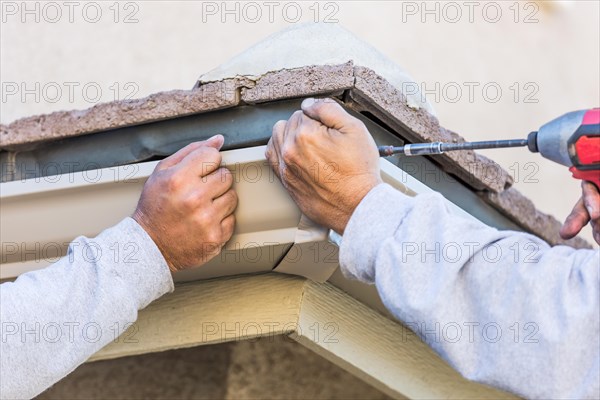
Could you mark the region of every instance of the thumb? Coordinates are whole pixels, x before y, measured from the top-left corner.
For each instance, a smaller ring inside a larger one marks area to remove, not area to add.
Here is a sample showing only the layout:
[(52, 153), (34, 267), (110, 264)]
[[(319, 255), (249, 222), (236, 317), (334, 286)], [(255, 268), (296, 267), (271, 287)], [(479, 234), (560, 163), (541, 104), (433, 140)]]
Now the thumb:
[(560, 229), (559, 233), (561, 237), (566, 240), (575, 237), (581, 230), (590, 220), (589, 216), (584, 204), (583, 197), (577, 203), (573, 209), (571, 213), (567, 218), (565, 222)]
[(328, 98), (322, 99), (307, 98), (302, 102), (301, 107), (303, 112), (312, 119), (318, 121), (329, 128), (335, 129), (341, 131), (353, 124), (355, 118), (343, 109), (341, 105), (332, 99)]
[(220, 150), (224, 143), (224, 136), (220, 134), (217, 134), (206, 140), (202, 142), (201, 141), (202, 145), (215, 148), (216, 150)]
[(164, 159), (158, 164), (157, 169), (160, 170), (174, 166), (180, 162), (191, 153), (201, 147), (212, 147), (219, 151), (224, 143), (224, 139), (223, 135), (218, 134), (206, 140), (202, 141), (194, 142), (186, 146), (170, 156)]

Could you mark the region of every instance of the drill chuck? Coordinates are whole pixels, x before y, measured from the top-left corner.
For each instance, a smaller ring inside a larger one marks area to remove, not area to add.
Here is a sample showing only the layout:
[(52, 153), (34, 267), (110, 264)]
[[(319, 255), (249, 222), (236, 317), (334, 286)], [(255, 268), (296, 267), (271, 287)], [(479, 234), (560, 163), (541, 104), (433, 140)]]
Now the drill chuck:
[(527, 146), (530, 151), (534, 153), (540, 152), (539, 151), (537, 144), (537, 137), (538, 133), (539, 132), (535, 131), (529, 134), (527, 138)]

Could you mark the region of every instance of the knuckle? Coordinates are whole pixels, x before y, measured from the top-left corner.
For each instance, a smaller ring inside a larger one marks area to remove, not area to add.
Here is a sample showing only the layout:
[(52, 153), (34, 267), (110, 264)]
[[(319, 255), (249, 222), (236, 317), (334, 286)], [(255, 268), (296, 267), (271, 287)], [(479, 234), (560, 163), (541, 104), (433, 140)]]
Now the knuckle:
[(276, 160), (275, 159), (273, 152), (270, 148), (267, 148), (265, 152), (265, 158), (267, 162), (272, 163)]
[(225, 196), (226, 204), (228, 206), (233, 206), (237, 205), (238, 201), (238, 197), (236, 192), (234, 190), (230, 189), (230, 190), (226, 192), (223, 196)]
[(230, 190), (230, 195), (232, 199), (232, 202), (237, 205), (238, 201), (239, 203), (239, 198), (237, 192), (234, 190)]
[(176, 171), (172, 173), (166, 178), (167, 180), (166, 185), (168, 191), (175, 192), (179, 191), (183, 186), (184, 182), (184, 177), (181, 175), (183, 175), (180, 171)]
[(224, 193), (220, 196), (226, 201), (224, 202), (228, 204), (235, 200), (237, 201), (237, 196), (234, 189), (229, 189)]
[(212, 223), (213, 218), (212, 213), (205, 209), (203, 209), (195, 214), (195, 221), (200, 227), (200, 228), (204, 229), (208, 228), (207, 232), (210, 232), (212, 229)]
[(297, 141), (302, 142), (306, 141), (307, 138), (311, 136), (311, 134), (310, 130), (303, 126), (301, 128), (296, 131), (296, 133), (295, 137)]
[(296, 135), (297, 142), (301, 145), (311, 145), (316, 143), (316, 138), (317, 136), (313, 130), (309, 128), (303, 128), (298, 131)]
[(160, 160), (157, 164), (154, 171), (157, 172), (165, 168), (167, 162), (165, 161), (166, 159), (167, 158)]
[(205, 146), (200, 148), (200, 150), (206, 162), (210, 162), (220, 164), (221, 160), (221, 156), (220, 152), (216, 149), (212, 147), (209, 147)]
[(225, 242), (229, 240), (230, 240), (233, 235), (235, 223), (235, 220), (232, 216), (231, 222), (227, 227), (226, 231), (224, 232), (223, 241)]
[(198, 202), (195, 196), (190, 196), (183, 198), (181, 201), (182, 207), (186, 210), (190, 211), (194, 210), (197, 206)]
[(224, 183), (225, 184), (229, 187), (231, 187), (233, 183), (233, 175), (231, 171), (227, 168), (223, 167), (219, 169), (220, 178), (220, 182)]
[(287, 123), (287, 121), (285, 120), (279, 120), (273, 125), (272, 134), (275, 135), (284, 130)]
[(282, 151), (282, 158), (285, 164), (291, 165), (296, 163), (298, 156), (296, 149), (292, 146), (286, 146)]
[(214, 228), (209, 230), (206, 235), (206, 239), (208, 243), (219, 244), (223, 243), (222, 236), (223, 236), (220, 228)]
[(268, 143), (267, 147), (265, 151), (265, 156), (268, 162), (272, 164), (276, 162), (279, 156), (279, 152), (277, 148), (274, 144), (274, 138), (271, 138)]
[(348, 116), (348, 123), (353, 129), (358, 130), (366, 131), (368, 129), (367, 128), (363, 121), (351, 116)]
[(272, 158), (273, 154), (272, 143), (272, 139), (270, 139), (266, 147), (265, 152), (265, 157), (268, 161), (269, 160)]

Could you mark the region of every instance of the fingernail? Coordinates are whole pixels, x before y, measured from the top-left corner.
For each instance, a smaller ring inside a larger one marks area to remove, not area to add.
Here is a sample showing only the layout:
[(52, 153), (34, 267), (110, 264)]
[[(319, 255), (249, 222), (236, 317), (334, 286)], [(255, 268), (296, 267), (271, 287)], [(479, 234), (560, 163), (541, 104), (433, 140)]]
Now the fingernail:
[(207, 139), (206, 141), (214, 141), (220, 139), (222, 136), (224, 139), (223, 135), (219, 134), (217, 134)]
[(586, 205), (586, 207), (590, 217), (593, 217), (595, 214), (595, 208), (590, 204)]
[(304, 108), (308, 108), (315, 104), (315, 99), (313, 98), (307, 98), (302, 102), (301, 107)]

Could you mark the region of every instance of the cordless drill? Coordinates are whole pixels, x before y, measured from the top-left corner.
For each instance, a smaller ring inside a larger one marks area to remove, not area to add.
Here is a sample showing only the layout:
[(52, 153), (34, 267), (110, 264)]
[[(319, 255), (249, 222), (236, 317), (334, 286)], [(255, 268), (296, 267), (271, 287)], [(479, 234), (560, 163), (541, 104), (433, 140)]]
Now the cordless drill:
[(593, 182), (600, 190), (600, 108), (584, 110), (568, 113), (544, 125), (537, 131), (529, 134), (527, 147), (533, 152), (538, 152), (544, 157), (563, 165), (568, 166), (574, 178)]
[(519, 147), (526, 147), (533, 152), (538, 152), (546, 158), (568, 167), (574, 178), (588, 181), (594, 183), (600, 190), (600, 108), (570, 112), (542, 126), (538, 131), (530, 133), (527, 139), (450, 143), (438, 142), (410, 144), (398, 147), (388, 146), (379, 146), (380, 156), (390, 156), (394, 154), (401, 154), (406, 156), (429, 155), (441, 154), (448, 151)]

